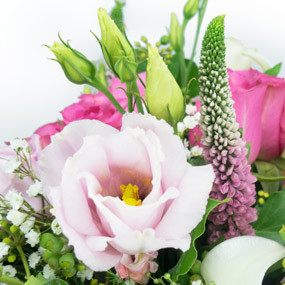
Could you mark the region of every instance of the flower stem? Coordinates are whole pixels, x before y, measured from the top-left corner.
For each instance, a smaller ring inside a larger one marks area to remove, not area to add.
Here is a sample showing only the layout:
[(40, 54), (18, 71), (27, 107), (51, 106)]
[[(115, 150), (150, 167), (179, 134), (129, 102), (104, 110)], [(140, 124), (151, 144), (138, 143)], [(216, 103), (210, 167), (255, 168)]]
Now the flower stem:
[(199, 8), (198, 15), (198, 20), (196, 32), (194, 43), (192, 50), (191, 57), (187, 67), (187, 78), (189, 74), (191, 69), (193, 60), (196, 52), (197, 45), (200, 32), (201, 25), (203, 20), (207, 5), (208, 1), (209, 0), (203, 0), (202, 6)]
[(15, 278), (10, 277), (5, 275), (2, 275), (0, 278), (0, 282), (1, 284), (16, 285), (24, 285), (24, 283), (19, 280)]
[(90, 84), (97, 89), (105, 94), (106, 96), (118, 111), (122, 114), (126, 113), (125, 112), (125, 111), (112, 94), (104, 84), (97, 79), (95, 78)]
[[(134, 96), (135, 102), (136, 107), (137, 105), (137, 109), (139, 113), (144, 114), (143, 108), (139, 91), (138, 86), (136, 80), (129, 82), (126, 83), (126, 84), (128, 96), (128, 110), (129, 110), (133, 111), (132, 104), (132, 99)], [(131, 101), (129, 101), (130, 99)], [(130, 106), (131, 104), (131, 108)]]
[(23, 251), (22, 247), (19, 245), (16, 247), (18, 251), (22, 261), (26, 274), (26, 280), (27, 278), (28, 280), (31, 275), (27, 261), (27, 260)]
[(263, 182), (272, 182), (281, 181), (285, 181), (285, 176), (267, 176), (261, 175), (257, 173), (252, 173), (257, 179), (258, 181)]

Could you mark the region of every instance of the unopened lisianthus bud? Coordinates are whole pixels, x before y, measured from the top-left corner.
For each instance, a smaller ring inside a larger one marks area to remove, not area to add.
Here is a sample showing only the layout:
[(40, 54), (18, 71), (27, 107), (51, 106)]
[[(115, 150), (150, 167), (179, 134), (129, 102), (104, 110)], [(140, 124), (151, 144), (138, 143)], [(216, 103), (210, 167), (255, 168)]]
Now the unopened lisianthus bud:
[(179, 51), (183, 46), (183, 38), (182, 29), (178, 21), (177, 17), (175, 13), (173, 13), (172, 12), (171, 17), (170, 33), (169, 36), (171, 45), (174, 49), (175, 51)]
[(199, 5), (199, 0), (190, 0), (185, 4), (183, 12), (184, 13), (184, 17), (189, 20), (195, 15), (198, 9)]
[(56, 57), (56, 61), (60, 64), (67, 78), (72, 82), (76, 84), (88, 84), (94, 79), (96, 71), (94, 64), (90, 61), (83, 55), (77, 51), (71, 48), (68, 43), (60, 44), (62, 43), (55, 42), (53, 46), (50, 49)]
[(155, 116), (159, 119), (163, 119), (170, 123), (175, 123), (179, 121), (184, 112), (184, 101), (182, 92), (175, 79), (164, 62), (162, 58), (159, 54), (158, 49), (150, 46), (148, 50), (148, 55), (149, 55), (147, 67), (146, 78), (146, 82), (145, 97), (147, 102), (147, 106), (151, 114)]
[(114, 22), (110, 17), (105, 9), (99, 7), (98, 12), (98, 18), (101, 31), (101, 40), (100, 42), (103, 54), (107, 64), (117, 76), (121, 78), (124, 75), (119, 73), (115, 70), (115, 66), (118, 60), (122, 57), (126, 58), (129, 62), (135, 62), (135, 56), (132, 47)]
[(119, 74), (121, 82), (123, 83), (132, 81), (136, 80), (136, 70), (137, 66), (136, 62), (129, 61), (129, 60), (124, 57), (121, 57), (116, 63), (114, 67), (117, 74)]

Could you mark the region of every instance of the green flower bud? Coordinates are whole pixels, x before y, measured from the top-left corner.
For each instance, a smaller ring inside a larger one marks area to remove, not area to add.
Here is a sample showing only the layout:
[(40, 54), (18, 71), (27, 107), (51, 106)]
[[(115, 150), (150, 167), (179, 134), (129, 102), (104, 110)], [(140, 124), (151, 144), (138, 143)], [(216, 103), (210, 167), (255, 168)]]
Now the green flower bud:
[(57, 237), (50, 233), (43, 233), (45, 234), (41, 235), (40, 244), (40, 246), (51, 251), (51, 252), (56, 253), (60, 252), (63, 247), (63, 241), (58, 237)]
[(120, 79), (122, 83), (133, 81), (136, 79), (136, 72), (137, 64), (134, 62), (132, 62), (123, 57), (121, 57), (116, 63), (114, 67), (116, 72), (116, 73), (120, 75)]
[(4, 243), (8, 245), (11, 243), (11, 239), (7, 237), (6, 236), (3, 240)]
[(67, 254), (62, 255), (59, 260), (59, 264), (61, 268), (66, 269), (70, 269), (70, 268), (74, 267), (75, 263), (75, 258), (73, 254), (71, 253), (65, 253)]
[(203, 281), (202, 277), (200, 276), (201, 275), (195, 274), (190, 277), (190, 281), (196, 281), (200, 280)]
[(159, 54), (157, 48), (153, 47), (149, 47), (148, 52), (149, 57), (147, 66), (146, 81), (145, 97), (147, 102), (147, 106), (151, 114), (155, 116), (159, 119), (164, 119), (169, 123), (174, 124), (179, 121), (182, 116), (184, 112), (184, 101), (182, 92), (175, 79), (167, 67), (162, 58)]
[(79, 264), (77, 267), (78, 272), (79, 271), (82, 271), (86, 269), (86, 268), (83, 264)]
[(91, 82), (95, 76), (96, 70), (94, 64), (90, 61), (83, 55), (79, 52), (71, 48), (69, 44), (62, 41), (63, 44), (56, 42), (55, 41), (53, 47), (49, 47), (56, 57), (56, 61), (60, 64), (67, 78), (72, 82), (76, 84), (86, 84)]
[(179, 51), (183, 46), (183, 38), (182, 29), (178, 21), (177, 17), (175, 13), (173, 13), (172, 12), (171, 17), (170, 33), (169, 36), (171, 45), (174, 49), (175, 51)]
[(200, 260), (196, 260), (192, 267), (190, 271), (192, 274), (201, 274), (201, 262)]
[(43, 259), (47, 264), (48, 262), (49, 257), (50, 257), (55, 253), (53, 253), (49, 250), (46, 249), (43, 253)]
[(105, 9), (99, 7), (98, 12), (98, 18), (101, 31), (101, 39), (100, 43), (105, 60), (108, 65), (111, 69), (120, 79), (124, 75), (119, 73), (115, 70), (115, 66), (118, 60), (122, 57), (124, 57), (131, 62), (135, 62), (135, 56), (132, 47), (114, 22), (110, 17)]
[(169, 36), (167, 35), (163, 35), (160, 39), (160, 43), (163, 45), (165, 45), (169, 43)]
[(184, 13), (184, 17), (189, 20), (195, 15), (199, 7), (199, 0), (190, 0), (185, 4), (183, 12)]
[(75, 275), (77, 271), (76, 272), (76, 268), (72, 267), (73, 268), (64, 269), (62, 272), (63, 276), (67, 278), (70, 278)]
[(15, 262), (16, 260), (16, 256), (15, 255), (12, 255), (8, 256), (8, 262), (11, 263)]
[(283, 240), (285, 240), (285, 227), (283, 224), (282, 227), (279, 232), (280, 235)]
[(1, 223), (1, 227), (7, 230), (8, 230), (10, 226), (7, 220), (1, 220), (0, 225)]
[(90, 283), (90, 285), (97, 285), (98, 284), (98, 280), (96, 279), (92, 279)]
[(54, 254), (51, 254), (47, 260), (48, 265), (53, 269), (55, 270), (59, 268), (59, 254), (52, 253)]

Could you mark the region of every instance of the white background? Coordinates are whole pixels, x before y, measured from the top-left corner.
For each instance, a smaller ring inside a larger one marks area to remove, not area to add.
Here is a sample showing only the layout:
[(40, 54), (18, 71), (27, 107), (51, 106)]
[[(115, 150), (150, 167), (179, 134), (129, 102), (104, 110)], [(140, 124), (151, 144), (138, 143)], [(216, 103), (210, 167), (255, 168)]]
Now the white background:
[[(103, 7), (109, 10), (113, 4), (114, 0), (0, 0), (0, 142), (9, 140), (15, 137), (28, 137), (40, 126), (46, 123), (55, 121), (60, 115), (59, 111), (68, 105), (76, 101), (82, 90), (81, 86), (74, 85), (65, 78), (59, 64), (46, 58), (53, 57), (50, 51), (41, 44), (53, 45), (59, 31), (64, 40), (71, 39), (71, 45), (92, 60), (100, 59), (101, 52), (98, 44), (90, 32), (90, 29), (100, 37), (97, 18), (97, 7)], [(209, 21), (214, 17), (221, 14), (226, 14), (226, 36), (238, 38), (248, 47), (257, 47), (261, 53), (274, 65), (282, 61), (285, 65), (285, 0), (209, 0), (208, 6), (201, 32), (202, 36)], [(173, 10), (182, 21), (182, 12), (185, 1), (179, 0), (128, 0), (125, 10), (125, 21), (127, 25), (127, 34), (132, 43), (142, 35), (146, 35), (151, 42), (155, 43), (165, 31), (170, 22), (170, 14)], [(196, 26), (197, 17), (189, 23), (187, 30), (186, 55), (189, 56)], [(284, 77), (285, 70), (283, 66), (280, 76)], [(199, 55), (201, 37), (197, 49)]]

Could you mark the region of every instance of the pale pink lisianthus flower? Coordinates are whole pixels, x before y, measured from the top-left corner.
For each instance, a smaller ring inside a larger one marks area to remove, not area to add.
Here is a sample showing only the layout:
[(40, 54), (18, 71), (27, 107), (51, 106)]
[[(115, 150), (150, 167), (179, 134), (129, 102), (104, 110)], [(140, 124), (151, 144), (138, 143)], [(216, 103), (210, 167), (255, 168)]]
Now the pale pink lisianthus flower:
[[(41, 198), (33, 197), (29, 197), (26, 192), (32, 184), (34, 184), (33, 180), (29, 177), (25, 177), (24, 179), (20, 179), (18, 175), (14, 173), (7, 173), (6, 168), (6, 163), (12, 159), (16, 159), (16, 152), (8, 147), (0, 148), (0, 195), (5, 196), (9, 190), (14, 189), (21, 193), (27, 202), (37, 211), (42, 209), (42, 202)], [(29, 140), (29, 145), (31, 149), (31, 157), (32, 167), (37, 176), (38, 173), (37, 165), (39, 154), (41, 149), (38, 135), (33, 135)]]
[(120, 278), (125, 279), (130, 279), (135, 282), (139, 284), (147, 284), (149, 279), (149, 277), (145, 274), (150, 273), (154, 273), (156, 272), (158, 268), (158, 264), (152, 260), (157, 257), (158, 253), (156, 252), (152, 252), (154, 253), (147, 253), (141, 254), (139, 253), (134, 256), (129, 256), (131, 255), (124, 254), (119, 264), (115, 267), (116, 271)]
[[(173, 134), (173, 128), (163, 120), (157, 120), (154, 116), (128, 113), (123, 116), (123, 121), (121, 131), (96, 120), (84, 120), (74, 122), (65, 127), (62, 132), (54, 136), (51, 144), (44, 149), (40, 158), (40, 173), (45, 192), (55, 211), (55, 215), (64, 233), (74, 247), (76, 256), (94, 271), (105, 271), (117, 265), (120, 261), (124, 254), (132, 255), (153, 252), (163, 248), (172, 247), (184, 251), (188, 249), (190, 244), (190, 233), (202, 218), (214, 178), (214, 174), (211, 165), (194, 167), (187, 163), (184, 147), (179, 137)], [(122, 195), (122, 191), (129, 185), (131, 195), (127, 197)]]

